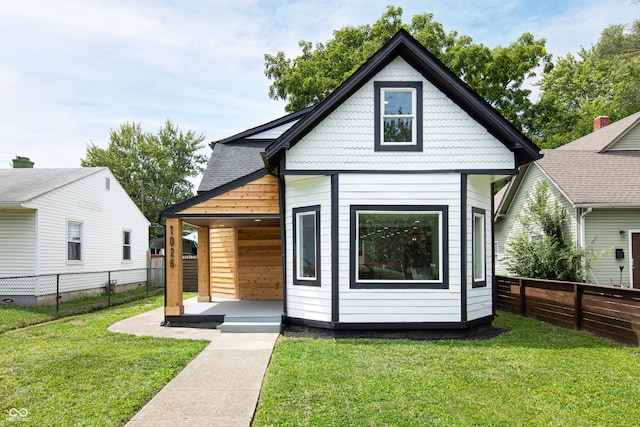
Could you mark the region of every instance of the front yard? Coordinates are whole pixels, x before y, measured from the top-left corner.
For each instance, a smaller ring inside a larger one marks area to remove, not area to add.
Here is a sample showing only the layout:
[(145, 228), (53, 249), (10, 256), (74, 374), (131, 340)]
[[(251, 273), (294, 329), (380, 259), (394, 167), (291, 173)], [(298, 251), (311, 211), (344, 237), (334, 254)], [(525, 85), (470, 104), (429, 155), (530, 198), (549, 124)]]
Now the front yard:
[(258, 407), (254, 426), (476, 426), (547, 426), (552, 425), (609, 426), (638, 425), (640, 418), (640, 349), (616, 344), (606, 340), (559, 328), (534, 320), (503, 313), (496, 322), (497, 326), (513, 328), (499, 337), (484, 341), (346, 340), (280, 338), (274, 352)]
[(65, 318), (57, 321), (7, 332), (0, 334), (0, 425), (43, 426), (119, 426), (129, 419), (160, 389), (207, 345), (207, 341), (177, 340), (134, 336), (108, 332), (107, 327), (119, 320), (162, 306), (164, 297), (158, 296), (92, 313)]

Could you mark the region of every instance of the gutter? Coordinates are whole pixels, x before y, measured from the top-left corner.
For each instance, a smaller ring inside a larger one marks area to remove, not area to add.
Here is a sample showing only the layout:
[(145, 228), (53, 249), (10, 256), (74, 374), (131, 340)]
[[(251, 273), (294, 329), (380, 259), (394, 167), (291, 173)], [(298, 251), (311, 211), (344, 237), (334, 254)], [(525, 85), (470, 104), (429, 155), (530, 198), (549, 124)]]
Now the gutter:
[[(592, 212), (593, 208), (589, 206), (586, 210), (581, 213), (579, 221), (580, 221), (580, 247), (584, 250), (586, 247), (586, 238), (585, 221), (585, 217)], [(582, 260), (583, 278), (583, 282), (586, 282), (587, 275), (586, 272), (586, 260), (584, 259)]]
[(5, 208), (24, 208), (26, 207), (24, 202), (0, 202), (0, 209)]

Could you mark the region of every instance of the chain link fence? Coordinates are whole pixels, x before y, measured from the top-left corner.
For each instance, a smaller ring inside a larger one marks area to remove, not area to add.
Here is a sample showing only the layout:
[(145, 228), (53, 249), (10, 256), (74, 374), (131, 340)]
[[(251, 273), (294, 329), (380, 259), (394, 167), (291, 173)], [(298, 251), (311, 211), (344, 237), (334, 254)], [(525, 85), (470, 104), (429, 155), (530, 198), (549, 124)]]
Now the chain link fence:
[(164, 267), (161, 262), (155, 262), (148, 268), (92, 272), (6, 277), (0, 278), (0, 332), (71, 315), (88, 312), (155, 295), (161, 295), (164, 291)]

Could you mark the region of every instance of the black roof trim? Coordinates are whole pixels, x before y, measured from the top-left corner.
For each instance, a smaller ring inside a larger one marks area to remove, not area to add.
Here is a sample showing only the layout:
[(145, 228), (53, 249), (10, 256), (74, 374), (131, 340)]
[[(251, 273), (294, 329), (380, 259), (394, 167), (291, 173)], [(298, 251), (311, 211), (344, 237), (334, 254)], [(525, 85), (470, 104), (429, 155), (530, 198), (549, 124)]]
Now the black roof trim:
[(221, 140), (211, 142), (209, 145), (213, 148), (213, 144), (222, 143), (222, 144), (244, 140), (248, 137), (277, 127), (301, 118), (313, 108), (308, 106), (308, 108), (292, 113), (269, 122), (244, 131)]
[(243, 177), (239, 178), (224, 185), (199, 194), (191, 198), (163, 210), (160, 214), (161, 217), (172, 217), (181, 216), (176, 214), (180, 211), (195, 205), (199, 203), (222, 194), (258, 179), (268, 174), (267, 168), (263, 168)]
[(512, 151), (516, 153), (517, 166), (538, 159), (540, 149), (507, 120), (405, 30), (401, 29), (388, 42), (341, 85), (321, 102), (317, 104), (294, 125), (270, 145), (266, 148), (266, 155), (271, 160), (280, 155), (281, 151), (294, 145), (348, 98), (398, 56), (404, 59), (447, 96)]

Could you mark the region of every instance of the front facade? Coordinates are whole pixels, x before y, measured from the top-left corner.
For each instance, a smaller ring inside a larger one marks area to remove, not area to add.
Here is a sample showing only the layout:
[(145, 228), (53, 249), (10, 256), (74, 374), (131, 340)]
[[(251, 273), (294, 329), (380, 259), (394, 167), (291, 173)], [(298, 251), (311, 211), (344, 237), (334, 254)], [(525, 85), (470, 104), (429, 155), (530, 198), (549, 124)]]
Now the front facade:
[[(591, 248), (595, 254), (604, 254), (591, 263), (591, 267), (582, 279), (586, 282), (603, 285), (640, 288), (640, 266), (636, 260), (640, 260), (640, 112), (605, 127), (598, 127), (590, 134), (554, 150), (543, 150), (544, 158), (521, 168), (519, 174), (497, 195), (495, 240), (496, 250), (496, 273), (507, 275), (506, 254), (509, 238), (519, 226), (517, 216), (521, 211), (527, 195), (537, 181), (546, 180), (553, 201), (557, 201), (567, 212), (568, 234), (578, 246)], [(602, 118), (598, 117), (594, 123), (600, 123)]]
[(270, 128), (280, 132), (264, 146), (264, 169), (278, 184), (278, 214), (280, 230), (285, 323), (331, 329), (403, 330), (412, 329), (462, 329), (490, 322), (493, 317), (492, 182), (516, 172), (519, 166), (538, 157), (538, 149), (405, 32), (400, 32), (324, 101), (297, 116), (291, 116), (286, 126), (274, 122)]
[[(142, 282), (146, 279), (148, 236), (148, 222), (120, 185), (108, 168), (36, 169), (0, 169), (0, 180), (4, 183), (0, 192), (0, 234), (3, 243), (0, 247), (0, 295), (18, 302), (33, 303), (56, 292), (56, 281), (37, 277), (64, 274), (67, 281), (64, 286), (67, 291), (79, 291), (97, 286), (104, 287), (104, 283), (91, 283), (92, 277), (83, 273), (122, 270), (117, 279), (119, 284)], [(1, 278), (30, 276), (22, 281)]]

